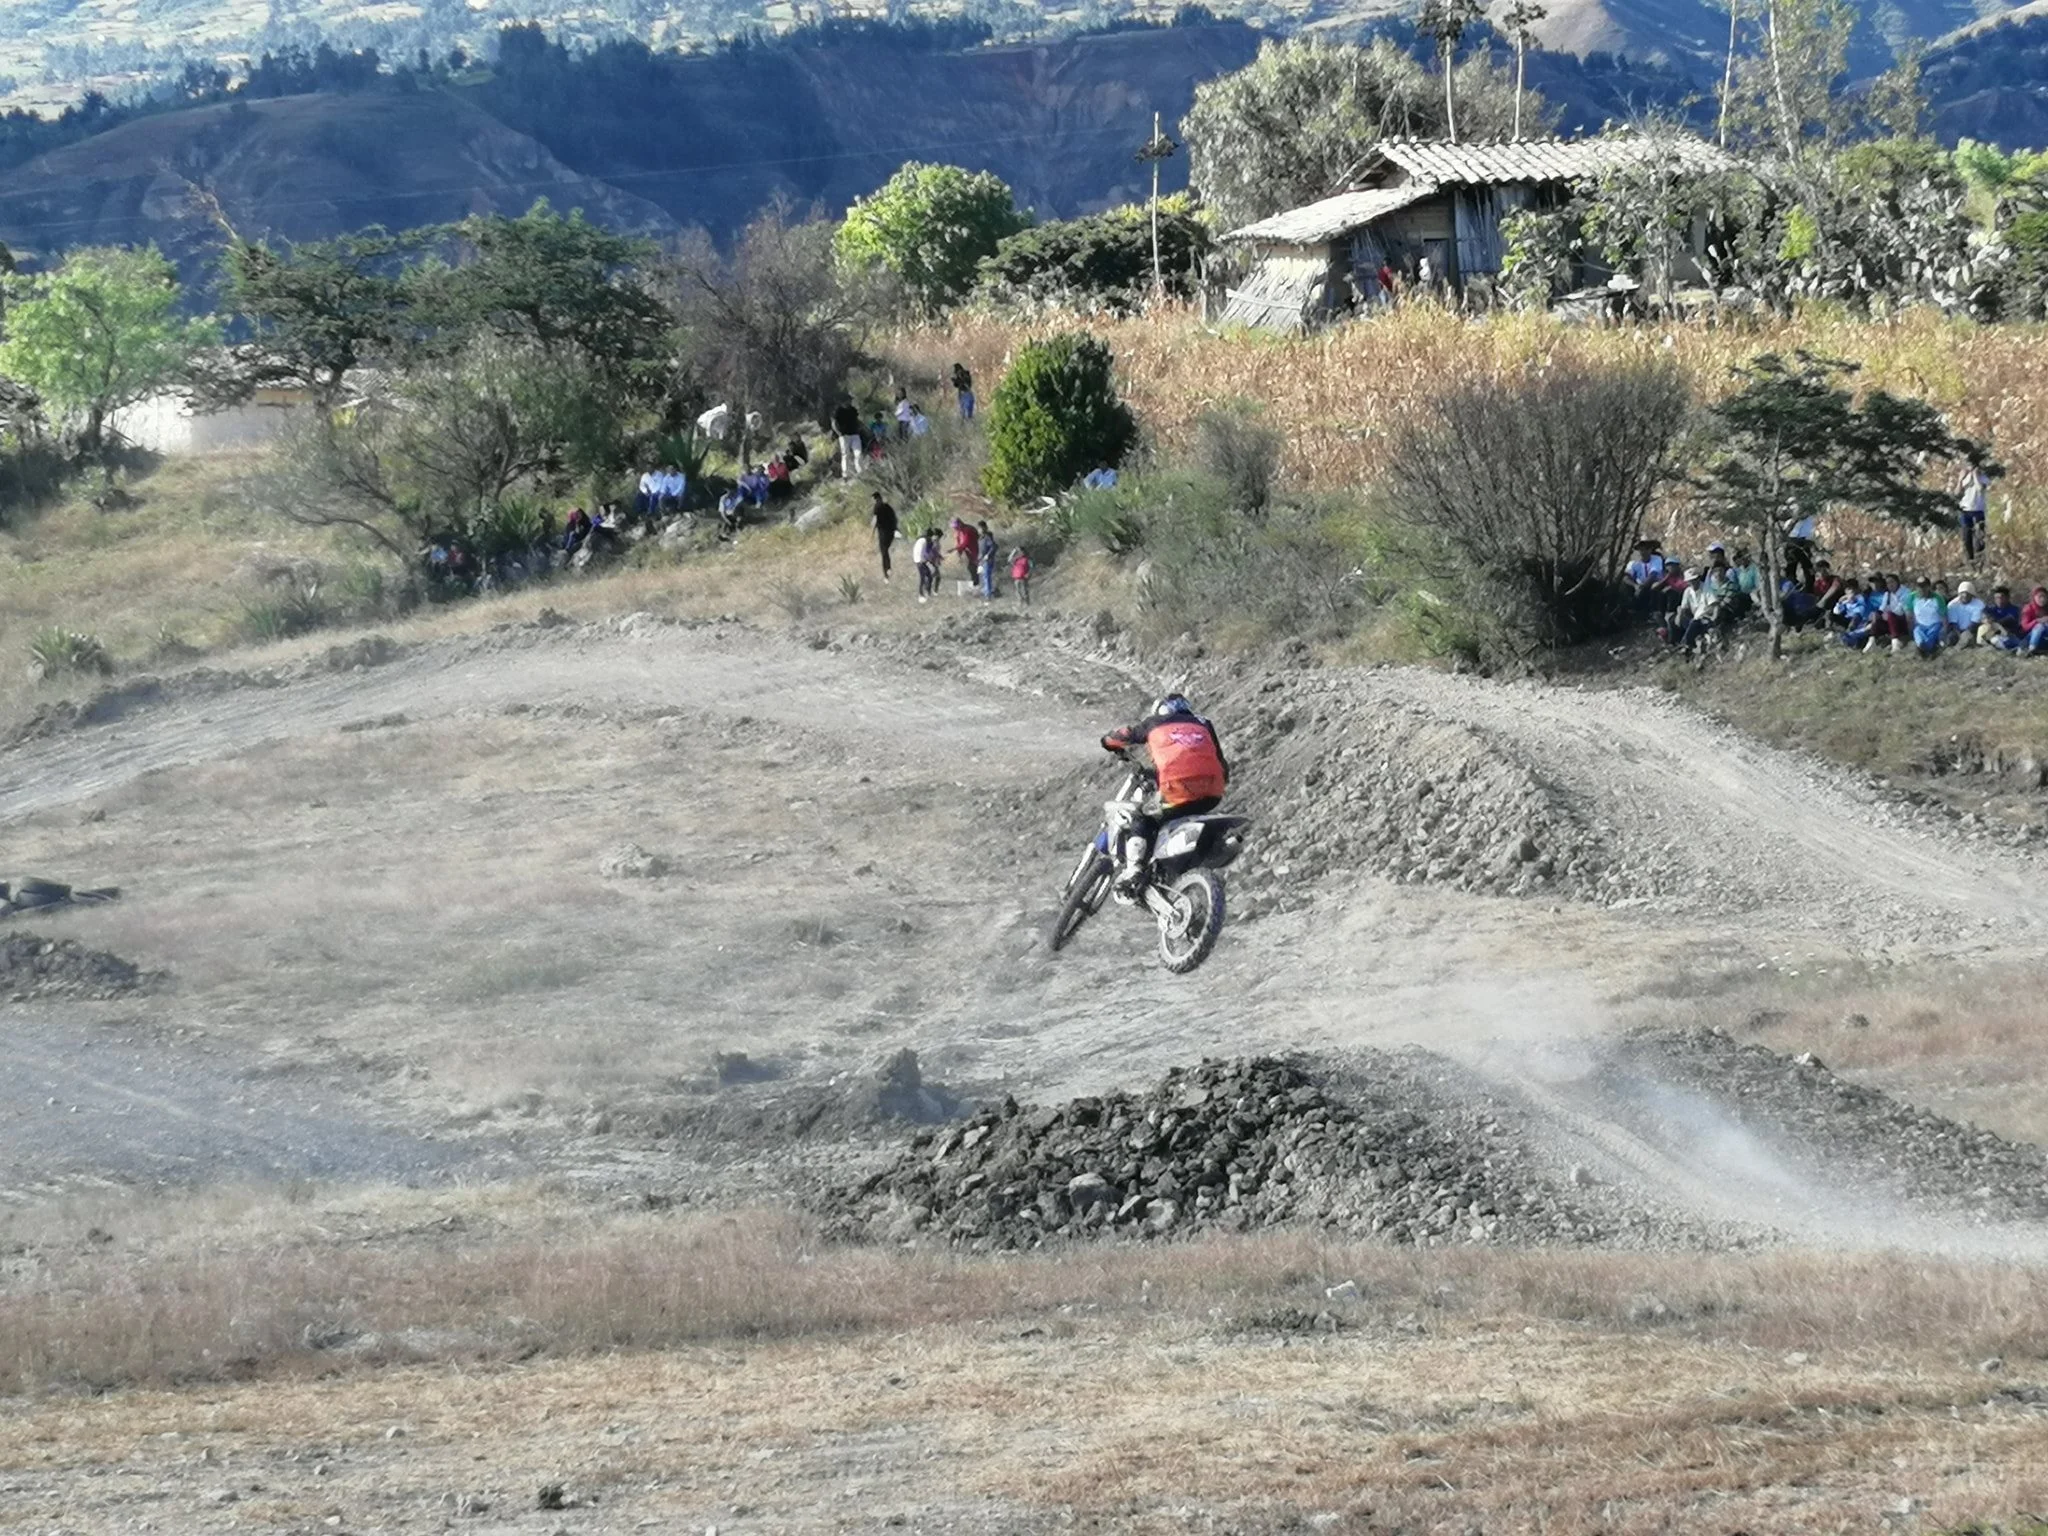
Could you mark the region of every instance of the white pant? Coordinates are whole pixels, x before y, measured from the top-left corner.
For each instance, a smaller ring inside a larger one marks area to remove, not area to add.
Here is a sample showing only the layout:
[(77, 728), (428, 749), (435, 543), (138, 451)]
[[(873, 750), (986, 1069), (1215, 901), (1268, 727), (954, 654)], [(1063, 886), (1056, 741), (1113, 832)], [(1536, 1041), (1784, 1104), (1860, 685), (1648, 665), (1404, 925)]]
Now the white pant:
[(838, 440), (839, 444), (842, 477), (850, 479), (861, 473), (863, 463), (862, 438), (857, 434), (841, 436)]

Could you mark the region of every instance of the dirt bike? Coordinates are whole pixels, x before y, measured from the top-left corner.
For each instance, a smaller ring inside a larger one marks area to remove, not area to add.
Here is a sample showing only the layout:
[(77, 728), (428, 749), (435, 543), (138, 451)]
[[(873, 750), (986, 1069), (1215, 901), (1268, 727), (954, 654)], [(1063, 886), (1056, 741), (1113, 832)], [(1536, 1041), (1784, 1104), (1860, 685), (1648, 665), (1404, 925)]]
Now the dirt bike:
[[(1129, 904), (1142, 906), (1158, 920), (1158, 953), (1165, 968), (1180, 975), (1196, 969), (1212, 952), (1225, 918), (1224, 868), (1240, 855), (1248, 818), (1203, 814), (1169, 820), (1160, 825), (1141, 886)], [(1149, 770), (1131, 765), (1115, 797), (1105, 804), (1104, 826), (1086, 848), (1066, 886), (1050, 940), (1054, 952), (1065, 947), (1087, 919), (1099, 911), (1111, 895), (1118, 871), (1117, 850), (1155, 781)]]

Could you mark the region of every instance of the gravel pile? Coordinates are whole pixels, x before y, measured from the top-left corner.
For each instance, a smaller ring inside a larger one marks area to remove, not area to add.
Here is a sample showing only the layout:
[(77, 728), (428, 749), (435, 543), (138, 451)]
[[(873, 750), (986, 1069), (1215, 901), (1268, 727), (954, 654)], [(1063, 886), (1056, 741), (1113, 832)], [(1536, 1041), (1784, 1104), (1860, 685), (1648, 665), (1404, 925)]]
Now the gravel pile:
[(1172, 1072), (1149, 1091), (1077, 1099), (1061, 1107), (1027, 1108), (1010, 1101), (965, 1121), (919, 1132), (894, 1164), (824, 1199), (827, 1219), (847, 1236), (933, 1239), (978, 1250), (1024, 1249), (1052, 1239), (1161, 1236), (1300, 1223), (1406, 1243), (1588, 1240), (1601, 1235), (1561, 1192), (1529, 1177), (1506, 1130), (1432, 1102), (1414, 1067), (1389, 1054), (1362, 1062), (1355, 1091), (1326, 1092), (1299, 1063), (1269, 1058), (1212, 1061)]
[(2048, 1220), (2048, 1151), (1960, 1123), (1837, 1076), (1811, 1054), (1792, 1058), (1759, 1045), (1740, 1043), (1718, 1030), (1639, 1030), (1628, 1037), (1616, 1061), (1619, 1069), (1648, 1072), (1688, 1087), (1724, 1108), (1737, 1122), (1771, 1136), (1774, 1143), (1816, 1148), (1813, 1172), (1831, 1185), (1872, 1190), (1919, 1205), (1965, 1209), (1994, 1220)]
[(0, 937), (0, 996), (12, 1001), (57, 997), (104, 999), (128, 994), (146, 986), (152, 979), (133, 964), (113, 955), (87, 948), (72, 940), (48, 941), (26, 932)]

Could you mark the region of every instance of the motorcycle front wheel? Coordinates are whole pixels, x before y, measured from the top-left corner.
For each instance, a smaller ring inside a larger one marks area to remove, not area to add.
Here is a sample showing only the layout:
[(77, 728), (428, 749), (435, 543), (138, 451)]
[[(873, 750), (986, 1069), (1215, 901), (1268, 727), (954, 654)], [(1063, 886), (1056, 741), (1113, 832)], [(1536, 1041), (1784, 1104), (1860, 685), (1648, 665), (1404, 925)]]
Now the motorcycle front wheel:
[(1062, 904), (1051, 933), (1051, 949), (1056, 952), (1064, 947), (1088, 918), (1098, 911), (1108, 895), (1114, 871), (1113, 863), (1107, 855), (1091, 845), (1067, 885)]
[(1198, 967), (1213, 950), (1225, 918), (1224, 880), (1220, 870), (1199, 867), (1182, 875), (1165, 893), (1171, 910), (1159, 916), (1159, 956), (1167, 971), (1182, 975)]

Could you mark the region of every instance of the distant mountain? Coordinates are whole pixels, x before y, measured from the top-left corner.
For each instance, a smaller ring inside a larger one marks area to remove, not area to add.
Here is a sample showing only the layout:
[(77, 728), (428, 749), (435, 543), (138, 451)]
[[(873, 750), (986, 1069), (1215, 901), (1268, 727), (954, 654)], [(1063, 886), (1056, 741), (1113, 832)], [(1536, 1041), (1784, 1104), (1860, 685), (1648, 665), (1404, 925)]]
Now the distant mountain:
[[(1043, 216), (1065, 216), (1135, 199), (1150, 188), (1136, 155), (1158, 111), (1171, 126), (1188, 110), (1196, 83), (1249, 62), (1260, 34), (1235, 23), (1140, 30), (1049, 44), (943, 52), (870, 48), (758, 48), (710, 57), (654, 53), (636, 45), (573, 55), (532, 32), (513, 34), (491, 76), (473, 85), (406, 88), (388, 78), (373, 89), (201, 106), (134, 119), (0, 173), (0, 242), (43, 259), (77, 244), (157, 242), (190, 277), (208, 275), (220, 240), (213, 204), (239, 232), (307, 239), (373, 223), (403, 228), (482, 211), (521, 211), (539, 197), (623, 229), (657, 234), (696, 224), (727, 237), (773, 198), (840, 211), (911, 158), (992, 170)], [(1167, 162), (1167, 187), (1185, 184), (1185, 156)]]
[(43, 259), (76, 245), (156, 243), (190, 278), (206, 278), (223, 237), (219, 217), (247, 236), (321, 237), (374, 223), (400, 227), (454, 219), (473, 212), (519, 213), (544, 196), (559, 208), (580, 207), (612, 227), (655, 234), (675, 229), (675, 221), (656, 204), (568, 169), (539, 144), (447, 91), (308, 96), (202, 107), (140, 119), (54, 152), (0, 176), (0, 239), (19, 255)]
[(1931, 130), (1949, 142), (1963, 136), (2011, 148), (2048, 146), (2048, 4), (2027, 5), (2007, 16), (1966, 27), (1932, 47), (1922, 61), (1922, 85), (1930, 104)]

